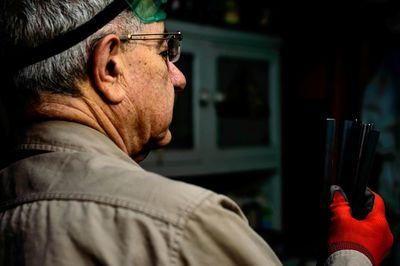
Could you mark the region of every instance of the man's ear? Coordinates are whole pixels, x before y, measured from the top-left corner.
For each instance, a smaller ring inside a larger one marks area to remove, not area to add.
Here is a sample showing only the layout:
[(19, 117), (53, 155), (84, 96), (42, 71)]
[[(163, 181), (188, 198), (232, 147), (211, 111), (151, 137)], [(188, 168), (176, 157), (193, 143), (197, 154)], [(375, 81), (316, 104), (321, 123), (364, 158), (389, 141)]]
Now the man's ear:
[(91, 61), (89, 72), (91, 72), (94, 85), (103, 98), (113, 103), (118, 103), (124, 99), (125, 92), (119, 79), (122, 69), (122, 63), (120, 57), (122, 56), (121, 51), (121, 42), (117, 35), (111, 34), (99, 40), (95, 46), (91, 56)]

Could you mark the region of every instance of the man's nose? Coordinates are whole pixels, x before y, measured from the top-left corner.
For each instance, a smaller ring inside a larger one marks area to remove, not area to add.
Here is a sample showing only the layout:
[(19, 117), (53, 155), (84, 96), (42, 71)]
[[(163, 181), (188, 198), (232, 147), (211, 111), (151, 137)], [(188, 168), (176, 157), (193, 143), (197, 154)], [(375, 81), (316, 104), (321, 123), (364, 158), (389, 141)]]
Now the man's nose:
[(175, 63), (168, 62), (169, 75), (173, 85), (176, 91), (181, 91), (185, 88), (186, 84), (186, 79), (184, 75), (174, 64)]

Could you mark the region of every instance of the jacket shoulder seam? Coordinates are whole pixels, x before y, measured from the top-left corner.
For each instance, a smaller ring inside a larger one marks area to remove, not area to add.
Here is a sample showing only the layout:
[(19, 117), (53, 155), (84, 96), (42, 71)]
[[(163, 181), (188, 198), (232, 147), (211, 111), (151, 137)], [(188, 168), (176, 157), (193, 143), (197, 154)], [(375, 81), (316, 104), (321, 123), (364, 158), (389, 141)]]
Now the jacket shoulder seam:
[(179, 228), (182, 228), (181, 218), (179, 217), (176, 219), (166, 213), (162, 213), (156, 210), (151, 210), (145, 208), (139, 204), (135, 204), (135, 202), (105, 195), (88, 194), (78, 193), (49, 192), (44, 192), (42, 193), (34, 193), (30, 194), (11, 200), (4, 201), (0, 203), (0, 212), (15, 208), (21, 205), (27, 204), (35, 202), (46, 201), (72, 201), (91, 202), (116, 208), (121, 208), (140, 213), (155, 219), (165, 222), (169, 223)]

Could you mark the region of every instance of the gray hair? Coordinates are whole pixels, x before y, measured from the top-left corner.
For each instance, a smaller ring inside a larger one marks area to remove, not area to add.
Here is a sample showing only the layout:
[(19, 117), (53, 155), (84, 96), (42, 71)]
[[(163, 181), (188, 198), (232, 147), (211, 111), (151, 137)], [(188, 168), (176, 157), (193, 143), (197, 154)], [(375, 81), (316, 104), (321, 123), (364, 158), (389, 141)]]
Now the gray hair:
[[(73, 29), (86, 22), (103, 9), (114, 0), (2, 0), (0, 13), (1, 33), (0, 33), (3, 43), (10, 43), (14, 45), (36, 46)], [(142, 27), (142, 23), (130, 10), (125, 10), (113, 20), (83, 41), (61, 53), (17, 71), (12, 79), (12, 85), (19, 94), (30, 97), (38, 95), (43, 91), (79, 96), (80, 92), (76, 85), (86, 77), (88, 64), (91, 52), (97, 40), (110, 33), (123, 34), (138, 32)]]

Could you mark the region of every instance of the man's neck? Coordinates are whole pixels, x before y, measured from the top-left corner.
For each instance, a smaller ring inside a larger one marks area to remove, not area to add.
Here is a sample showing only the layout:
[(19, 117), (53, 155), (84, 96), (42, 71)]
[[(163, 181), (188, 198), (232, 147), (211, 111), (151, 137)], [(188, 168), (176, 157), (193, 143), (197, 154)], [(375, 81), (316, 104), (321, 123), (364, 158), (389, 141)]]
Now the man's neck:
[(59, 120), (75, 122), (88, 126), (102, 133), (108, 137), (121, 149), (128, 154), (128, 149), (125, 144), (122, 136), (114, 121), (112, 116), (107, 112), (106, 105), (103, 105), (84, 96), (80, 96), (76, 97), (57, 94), (45, 93), (41, 95), (41, 96), (39, 101), (27, 110), (26, 114), (29, 120), (35, 121), (36, 120)]

